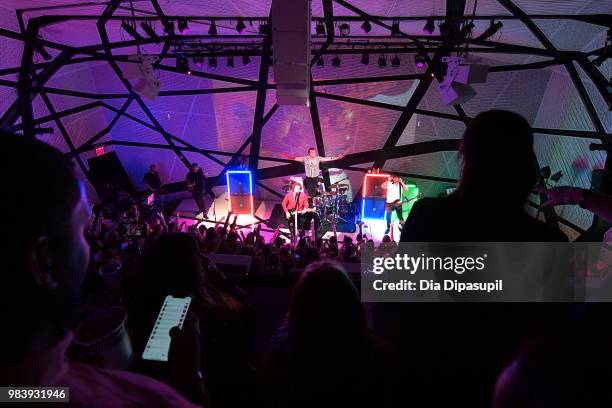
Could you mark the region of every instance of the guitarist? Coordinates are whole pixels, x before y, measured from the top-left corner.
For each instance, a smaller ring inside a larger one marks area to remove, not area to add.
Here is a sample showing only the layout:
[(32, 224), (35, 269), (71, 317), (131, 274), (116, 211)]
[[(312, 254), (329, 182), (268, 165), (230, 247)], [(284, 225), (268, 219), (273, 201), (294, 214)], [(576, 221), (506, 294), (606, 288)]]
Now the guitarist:
[(193, 163), (189, 172), (186, 176), (185, 181), (187, 190), (191, 193), (193, 198), (197, 205), (198, 209), (196, 216), (202, 213), (204, 219), (208, 218), (207, 214), (212, 202), (212, 197), (206, 192), (206, 178), (201, 168), (197, 163)]
[(404, 224), (401, 201), (402, 195), (402, 191), (408, 191), (408, 188), (400, 177), (396, 175), (390, 175), (389, 179), (384, 182), (381, 187), (386, 190), (386, 200), (387, 206), (393, 208), (389, 211), (387, 211), (387, 227), (384, 234), (389, 234), (391, 223), (391, 213), (394, 211), (399, 219), (400, 227)]
[[(302, 191), (302, 185), (294, 181), (293, 185), (293, 189), (286, 194), (282, 201), (282, 207), (285, 212), (286, 218), (289, 220), (290, 226), (293, 222), (293, 216), (296, 211), (298, 212), (298, 226), (301, 230), (302, 225), (304, 224), (303, 217), (310, 215), (305, 213), (299, 213), (309, 210), (309, 198), (307, 194)], [(296, 226), (292, 226), (289, 228), (293, 231)], [(315, 230), (316, 228), (316, 221), (315, 223)]]

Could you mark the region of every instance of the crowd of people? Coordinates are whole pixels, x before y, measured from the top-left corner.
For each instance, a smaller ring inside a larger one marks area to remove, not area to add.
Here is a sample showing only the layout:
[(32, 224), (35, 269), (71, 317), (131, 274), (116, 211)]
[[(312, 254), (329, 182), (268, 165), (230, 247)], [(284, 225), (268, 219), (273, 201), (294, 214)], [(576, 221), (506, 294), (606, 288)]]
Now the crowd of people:
[[(155, 211), (144, 212), (128, 196), (91, 206), (69, 160), (57, 150), (41, 142), (2, 133), (3, 147), (19, 160), (5, 161), (0, 166), (14, 199), (0, 201), (2, 214), (22, 214), (29, 219), (13, 230), (1, 251), (6, 279), (0, 289), (1, 317), (7, 330), (0, 354), (0, 386), (68, 386), (72, 406), (103, 407), (129, 406), (280, 407), (332, 406), (461, 406), (502, 408), (595, 407), (611, 406), (612, 394), (606, 384), (612, 364), (610, 314), (607, 305), (464, 303), (363, 305), (357, 287), (342, 265), (359, 262), (365, 248), (391, 255), (396, 246), (387, 235), (379, 246), (361, 234), (354, 240), (349, 237), (286, 242), (278, 228), (266, 243), (259, 228), (245, 234), (231, 213), (216, 227), (184, 226), (178, 217), (165, 218)], [(431, 242), (499, 242), (568, 241), (562, 232), (528, 216), (523, 207), (537, 180), (531, 129), (523, 118), (510, 112), (492, 111), (479, 114), (468, 126), (461, 143), (462, 175), (456, 192), (445, 198), (425, 199), (416, 202), (402, 230), (402, 241)], [(127, 311), (126, 331), (136, 358), (124, 367), (104, 367), (85, 353), (79, 353), (72, 343), (81, 321), (97, 312), (88, 309), (84, 300), (109, 289), (117, 303)], [(254, 319), (249, 287), (235, 283), (230, 271), (219, 267), (210, 259), (212, 254), (250, 256), (250, 275), (293, 277), (292, 296), (264, 350), (253, 353)], [(140, 358), (166, 296), (192, 299), (183, 327), (172, 327), (168, 363), (150, 364)], [(578, 204), (610, 219), (610, 196), (573, 190), (540, 191), (548, 197), (547, 205)], [(111, 285), (102, 272), (114, 265), (120, 279)], [(495, 188), (493, 177), (505, 180), (503, 188)], [(495, 154), (502, 143), (505, 154)], [(130, 226), (145, 225), (146, 230)]]

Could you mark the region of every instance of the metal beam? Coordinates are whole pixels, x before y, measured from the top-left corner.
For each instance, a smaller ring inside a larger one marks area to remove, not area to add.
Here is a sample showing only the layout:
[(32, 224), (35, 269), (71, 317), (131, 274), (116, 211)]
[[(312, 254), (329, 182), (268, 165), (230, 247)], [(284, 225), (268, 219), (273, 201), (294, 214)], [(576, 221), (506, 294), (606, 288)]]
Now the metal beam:
[[(102, 107), (103, 103), (99, 101), (95, 101), (87, 104), (77, 106), (72, 108), (57, 112), (51, 114), (43, 117), (38, 118), (33, 121), (34, 126), (35, 126), (51, 121), (75, 114), (98, 107)], [(11, 127), (10, 131), (12, 132), (20, 130), (23, 128), (23, 123)]]
[[(575, 86), (591, 120), (591, 121), (595, 128), (599, 133), (605, 134), (605, 129), (589, 96), (572, 62), (568, 62), (564, 64), (574, 85)], [(605, 141), (605, 139), (601, 139)]]
[(546, 36), (540, 29), (523, 10), (516, 5), (510, 0), (496, 0), (504, 7), (521, 21), (531, 32), (540, 42), (546, 49), (552, 52), (556, 53), (556, 49), (554, 46)]

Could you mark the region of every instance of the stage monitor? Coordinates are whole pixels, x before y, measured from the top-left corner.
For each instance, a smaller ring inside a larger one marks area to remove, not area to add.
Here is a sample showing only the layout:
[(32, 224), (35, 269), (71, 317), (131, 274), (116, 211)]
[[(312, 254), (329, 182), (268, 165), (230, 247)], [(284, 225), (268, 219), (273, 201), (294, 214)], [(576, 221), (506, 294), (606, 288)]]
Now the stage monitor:
[(235, 214), (240, 214), (253, 216), (254, 211), (252, 173), (248, 170), (231, 170), (226, 173), (229, 205), (228, 210)]

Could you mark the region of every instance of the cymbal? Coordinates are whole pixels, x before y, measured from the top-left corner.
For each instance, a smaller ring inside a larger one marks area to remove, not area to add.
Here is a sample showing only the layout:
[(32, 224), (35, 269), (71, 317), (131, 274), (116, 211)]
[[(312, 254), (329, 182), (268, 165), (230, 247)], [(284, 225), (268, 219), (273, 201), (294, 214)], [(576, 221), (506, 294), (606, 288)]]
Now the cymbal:
[(350, 186), (347, 184), (339, 184), (335, 187), (342, 188), (347, 188)]

